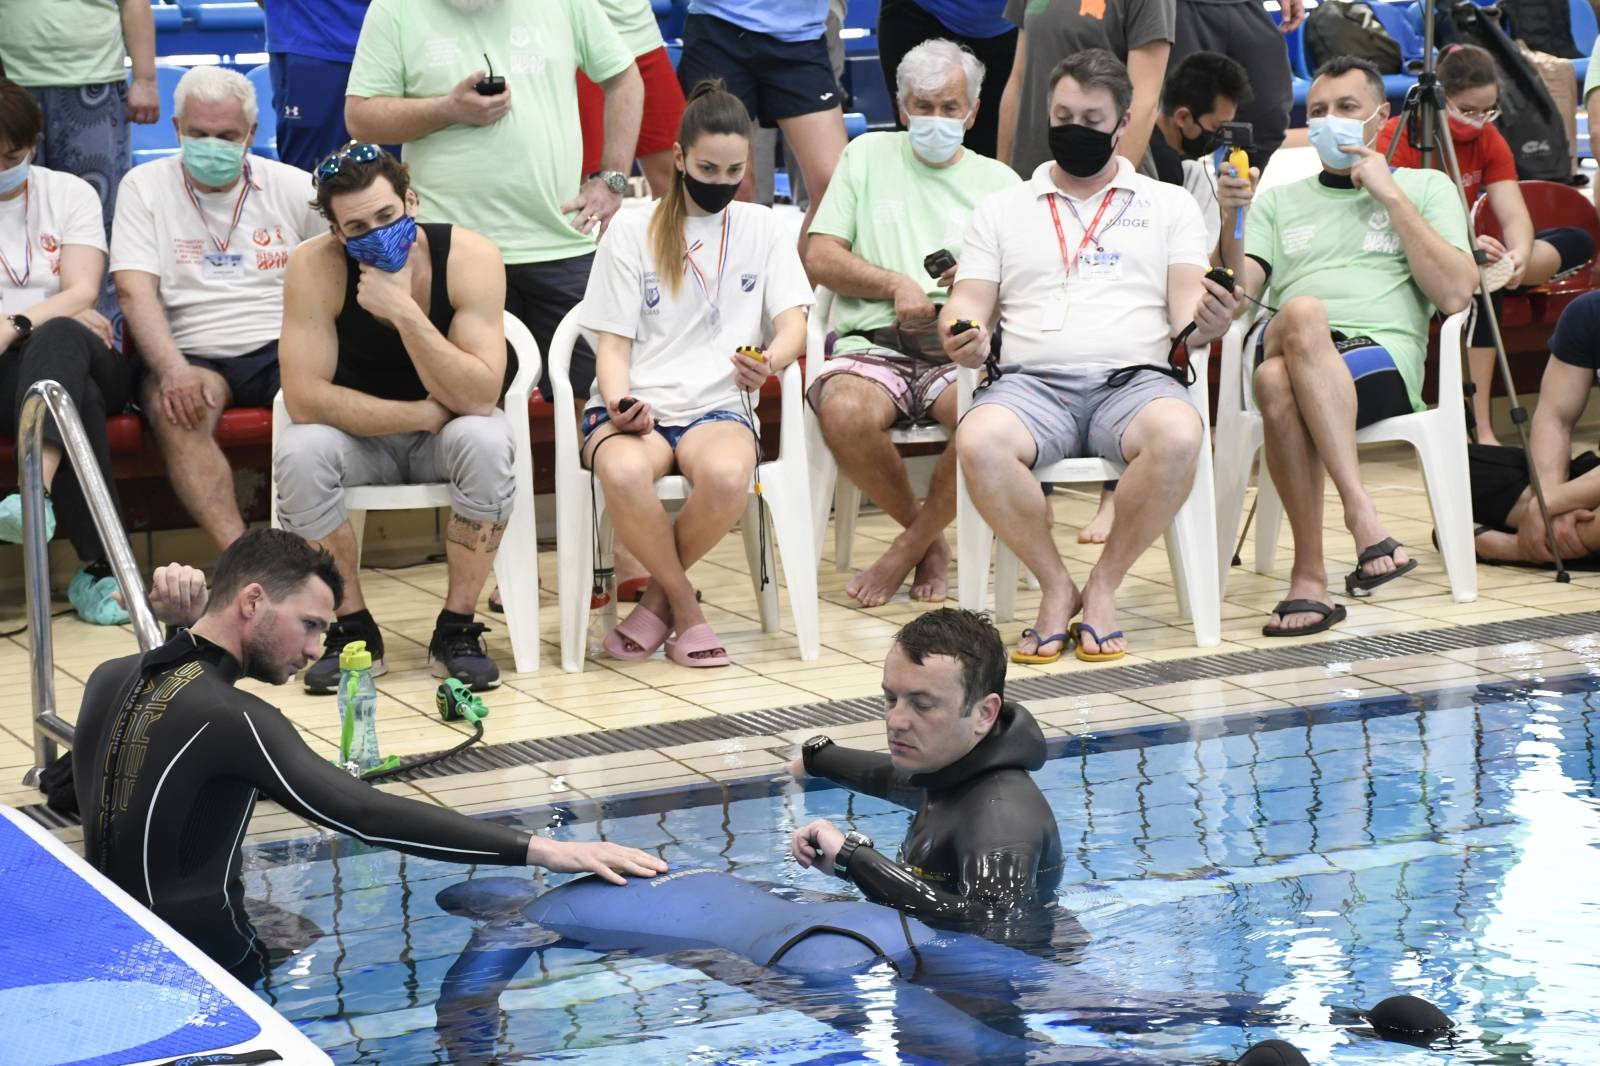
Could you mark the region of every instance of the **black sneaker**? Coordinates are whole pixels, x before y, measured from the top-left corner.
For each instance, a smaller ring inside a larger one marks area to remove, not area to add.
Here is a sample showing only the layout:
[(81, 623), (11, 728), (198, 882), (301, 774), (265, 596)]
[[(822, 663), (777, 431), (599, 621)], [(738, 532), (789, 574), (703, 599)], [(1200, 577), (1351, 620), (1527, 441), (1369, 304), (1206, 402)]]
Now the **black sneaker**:
[(353, 621), (345, 620), (335, 622), (325, 634), (324, 654), (304, 672), (303, 681), (306, 693), (322, 695), (333, 694), (337, 691), (340, 672), (340, 653), (352, 641), (365, 641), (367, 649), (372, 656), (372, 675), (375, 679), (388, 671), (383, 659), (384, 645), (378, 626), (365, 619)]
[(474, 623), (437, 625), (429, 645), (429, 666), (433, 677), (454, 678), (466, 684), (474, 691), (482, 691), (498, 687), (500, 680), (498, 668), (487, 652), (482, 637), (487, 628), (483, 623)]

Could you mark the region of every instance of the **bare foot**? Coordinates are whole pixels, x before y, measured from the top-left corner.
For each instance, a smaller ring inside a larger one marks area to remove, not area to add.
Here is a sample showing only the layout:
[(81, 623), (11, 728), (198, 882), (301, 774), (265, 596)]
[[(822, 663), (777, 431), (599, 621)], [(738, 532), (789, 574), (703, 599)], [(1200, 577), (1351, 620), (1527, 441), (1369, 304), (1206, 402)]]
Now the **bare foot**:
[(1077, 542), (1087, 544), (1104, 544), (1114, 521), (1114, 491), (1102, 489), (1097, 512), (1088, 524), (1080, 530), (1077, 536)]
[(865, 607), (876, 607), (888, 602), (896, 593), (919, 561), (898, 537), (885, 553), (869, 567), (856, 575), (847, 585), (845, 592)]
[[(1371, 545), (1382, 542), (1389, 536), (1375, 508), (1369, 502), (1366, 514), (1347, 519), (1347, 527), (1353, 535), (1358, 553)], [(1398, 547), (1391, 556), (1381, 556), (1361, 565), (1359, 569), (1364, 576), (1375, 577), (1390, 573), (1409, 561), (1409, 556), (1403, 547)]]
[(1085, 634), (1079, 638), (1085, 654), (1113, 653), (1127, 650), (1127, 639), (1121, 636), (1111, 637), (1110, 634), (1117, 632), (1115, 600), (1115, 590), (1102, 589), (1092, 574), (1083, 589), (1083, 624), (1091, 628), (1101, 639), (1097, 641)]
[(942, 534), (929, 547), (915, 569), (910, 595), (913, 600), (938, 603), (945, 600), (948, 590), (948, 570), (952, 551)]
[[(1291, 572), (1290, 586), (1284, 600), (1306, 599), (1332, 607), (1333, 603), (1328, 587), (1325, 572), (1303, 574)], [(1313, 612), (1296, 612), (1281, 617), (1275, 613), (1269, 616), (1268, 626), (1287, 630), (1296, 630), (1310, 627), (1322, 621), (1324, 616)]]
[(1020, 637), (1015, 650), (1025, 655), (1038, 654), (1047, 654), (1064, 644), (1065, 638), (1053, 641), (1046, 639), (1060, 633), (1065, 634), (1069, 624), (1082, 608), (1083, 598), (1078, 588), (1070, 579), (1059, 593), (1046, 591), (1042, 597), (1033, 627), (1039, 635), (1037, 639), (1031, 634)]

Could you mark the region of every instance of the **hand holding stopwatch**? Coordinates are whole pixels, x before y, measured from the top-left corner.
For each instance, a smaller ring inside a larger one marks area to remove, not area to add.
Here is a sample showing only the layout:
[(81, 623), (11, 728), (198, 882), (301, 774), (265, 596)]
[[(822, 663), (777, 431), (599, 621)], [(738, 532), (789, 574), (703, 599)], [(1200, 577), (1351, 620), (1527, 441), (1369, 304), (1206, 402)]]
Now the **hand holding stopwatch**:
[(498, 95), (504, 92), (506, 88), (505, 77), (493, 74), (492, 65), (486, 53), (484, 53), (487, 72), (487, 76), (477, 82), (474, 87), (476, 93), (485, 96), (491, 96)]
[(742, 345), (735, 348), (736, 353), (760, 362), (766, 362), (767, 356), (765, 350), (757, 346), (749, 345)]

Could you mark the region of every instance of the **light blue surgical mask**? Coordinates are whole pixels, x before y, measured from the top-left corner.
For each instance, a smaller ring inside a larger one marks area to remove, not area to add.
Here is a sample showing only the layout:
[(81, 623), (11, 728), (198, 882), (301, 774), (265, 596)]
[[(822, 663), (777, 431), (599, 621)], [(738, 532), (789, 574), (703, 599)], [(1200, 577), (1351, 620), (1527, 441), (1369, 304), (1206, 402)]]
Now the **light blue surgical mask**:
[(1358, 163), (1360, 158), (1338, 148), (1342, 144), (1369, 144), (1365, 134), (1365, 123), (1372, 118), (1372, 114), (1363, 119), (1331, 115), (1308, 120), (1309, 140), (1326, 166), (1333, 169), (1350, 169)]
[(8, 169), (0, 170), (0, 195), (7, 195), (17, 190), (27, 181), (31, 163), (31, 157)]
[(962, 145), (965, 132), (965, 117), (953, 118), (920, 115), (909, 117), (908, 130), (916, 154), (925, 161), (936, 165), (946, 163)]

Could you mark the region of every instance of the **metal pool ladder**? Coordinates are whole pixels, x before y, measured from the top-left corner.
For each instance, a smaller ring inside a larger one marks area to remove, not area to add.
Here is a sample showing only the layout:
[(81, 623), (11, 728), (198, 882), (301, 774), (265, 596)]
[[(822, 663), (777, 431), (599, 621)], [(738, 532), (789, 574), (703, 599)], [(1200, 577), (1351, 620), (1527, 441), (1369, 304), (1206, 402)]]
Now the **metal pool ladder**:
[(53, 417), (64, 441), (64, 459), (72, 465), (125, 598), (141, 651), (148, 651), (162, 643), (161, 632), (153, 616), (130, 546), (73, 402), (62, 386), (54, 380), (41, 380), (28, 388), (22, 405), (17, 438), (19, 483), (22, 499), (24, 574), (31, 656), (34, 765), (23, 778), (23, 785), (38, 787), (44, 767), (56, 759), (58, 742), (71, 747), (75, 728), (57, 715), (53, 673), (52, 620), (48, 549), (44, 525), (44, 489), (42, 475), (43, 430), (46, 413)]

